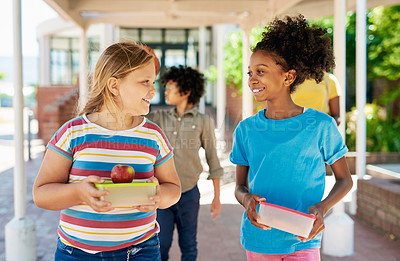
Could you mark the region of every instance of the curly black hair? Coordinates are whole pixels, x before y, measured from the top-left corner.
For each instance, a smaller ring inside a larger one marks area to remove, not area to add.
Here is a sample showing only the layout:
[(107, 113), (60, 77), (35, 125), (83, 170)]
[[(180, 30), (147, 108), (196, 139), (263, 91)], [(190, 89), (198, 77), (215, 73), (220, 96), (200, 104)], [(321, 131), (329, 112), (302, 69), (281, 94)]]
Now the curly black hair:
[(284, 71), (294, 69), (296, 72), (296, 78), (290, 87), (291, 94), (299, 84), (303, 83), (305, 79), (314, 79), (318, 83), (322, 81), (325, 72), (329, 72), (335, 67), (335, 63), (330, 39), (326, 34), (326, 29), (315, 26), (310, 26), (302, 14), (294, 17), (287, 16), (282, 19), (275, 18), (275, 20), (265, 27), (266, 31), (262, 33), (263, 39), (253, 48), (253, 52), (259, 51), (263, 51), (268, 53)]
[(190, 94), (188, 98), (188, 102), (195, 105), (199, 103), (200, 99), (205, 93), (205, 80), (204, 75), (196, 70), (190, 67), (182, 66), (177, 67), (173, 66), (164, 71), (160, 77), (160, 82), (164, 87), (169, 80), (176, 82), (179, 89), (180, 94), (184, 95), (190, 91)]

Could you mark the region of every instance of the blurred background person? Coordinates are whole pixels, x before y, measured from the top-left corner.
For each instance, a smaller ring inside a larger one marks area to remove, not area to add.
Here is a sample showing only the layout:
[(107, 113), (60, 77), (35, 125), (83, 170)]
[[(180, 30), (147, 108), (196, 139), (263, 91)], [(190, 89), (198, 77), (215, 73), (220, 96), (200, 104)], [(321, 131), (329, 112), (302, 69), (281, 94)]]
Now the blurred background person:
[(308, 108), (312, 108), (317, 110), (328, 114), (335, 119), (338, 126), (341, 122), (340, 107), (340, 101), (341, 89), (338, 80), (333, 74), (327, 73), (324, 76), (322, 81), (318, 83), (313, 79), (306, 79), (303, 84), (299, 85), (295, 91), (292, 95), (292, 99), (295, 104)]

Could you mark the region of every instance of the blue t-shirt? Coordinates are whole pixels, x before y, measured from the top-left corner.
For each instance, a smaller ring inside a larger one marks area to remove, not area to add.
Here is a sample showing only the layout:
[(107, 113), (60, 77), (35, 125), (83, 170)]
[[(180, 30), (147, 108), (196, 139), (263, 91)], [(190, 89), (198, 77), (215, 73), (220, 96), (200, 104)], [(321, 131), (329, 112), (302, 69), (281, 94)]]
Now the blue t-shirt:
[[(339, 132), (334, 120), (328, 115), (312, 109), (308, 109), (304, 113), (291, 118), (280, 120), (267, 119), (263, 110), (239, 123), (233, 135), (233, 147), (230, 157), (231, 162), (238, 165), (249, 166), (248, 180), (249, 184), (249, 192), (266, 198), (266, 202), (293, 209), (308, 214), (308, 208), (314, 205), (322, 200), (325, 187), (325, 163), (330, 165), (347, 153), (347, 149)], [(267, 254), (284, 254), (306, 249), (319, 248), (322, 234), (318, 235), (315, 239), (305, 242), (298, 241), (297, 236), (277, 229), (264, 230), (251, 225), (244, 212), (241, 227), (241, 242), (244, 248), (253, 252)]]

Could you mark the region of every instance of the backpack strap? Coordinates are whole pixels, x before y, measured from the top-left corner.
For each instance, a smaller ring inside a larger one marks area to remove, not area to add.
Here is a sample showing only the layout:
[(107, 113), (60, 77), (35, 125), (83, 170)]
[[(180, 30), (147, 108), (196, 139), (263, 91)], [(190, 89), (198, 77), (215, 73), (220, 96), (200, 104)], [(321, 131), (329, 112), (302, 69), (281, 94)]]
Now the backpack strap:
[(329, 104), (330, 88), (328, 78), (326, 73), (323, 78), (326, 86), (327, 92), (326, 104), (328, 105), (328, 110), (329, 108)]

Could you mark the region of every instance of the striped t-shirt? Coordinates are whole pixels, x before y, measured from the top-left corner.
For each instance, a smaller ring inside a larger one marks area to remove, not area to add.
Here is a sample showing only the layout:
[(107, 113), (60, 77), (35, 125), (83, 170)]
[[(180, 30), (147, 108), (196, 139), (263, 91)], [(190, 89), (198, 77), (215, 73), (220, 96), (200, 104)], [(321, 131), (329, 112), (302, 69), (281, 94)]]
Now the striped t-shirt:
[[(154, 175), (154, 168), (162, 164), (172, 157), (172, 149), (167, 139), (159, 127), (150, 121), (144, 118), (140, 125), (132, 129), (121, 131), (111, 131), (89, 121), (86, 116), (81, 116), (66, 123), (54, 134), (47, 147), (56, 151), (73, 161), (69, 177), (69, 182), (79, 182), (91, 175), (97, 175), (111, 182), (110, 173), (112, 168), (117, 164), (130, 165), (135, 169), (135, 179), (146, 180)], [(142, 242), (149, 238), (155, 233), (160, 232), (156, 219), (156, 212), (142, 212), (129, 208), (116, 208), (112, 211), (99, 213), (95, 211), (87, 205), (83, 203), (61, 211), (58, 232), (60, 238), (64, 243), (92, 253), (103, 251), (110, 251), (119, 249)]]

